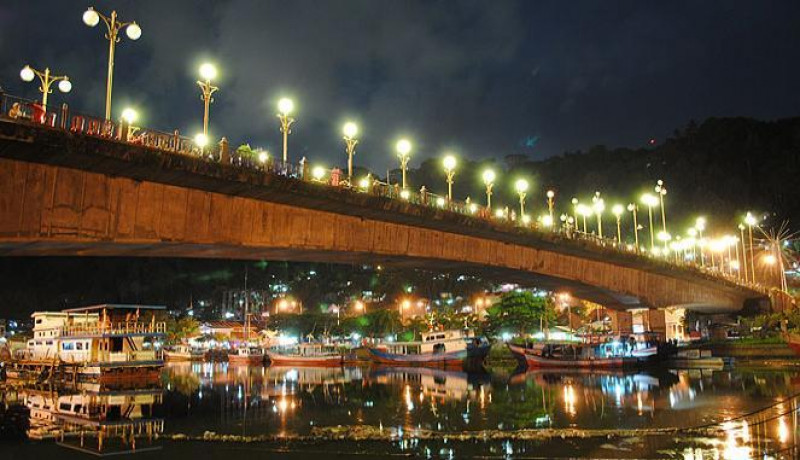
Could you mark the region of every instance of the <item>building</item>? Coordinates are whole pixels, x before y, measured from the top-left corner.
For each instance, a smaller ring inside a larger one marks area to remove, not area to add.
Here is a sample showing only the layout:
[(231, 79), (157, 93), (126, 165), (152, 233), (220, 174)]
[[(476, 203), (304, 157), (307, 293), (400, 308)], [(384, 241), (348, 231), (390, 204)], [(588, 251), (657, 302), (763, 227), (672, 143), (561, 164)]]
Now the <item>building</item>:
[[(218, 320), (216, 321), (208, 321), (201, 324), (200, 328), (200, 332), (204, 335), (228, 338), (234, 340), (243, 340), (245, 337), (245, 325), (243, 322), (227, 320)], [(260, 325), (256, 322), (251, 322), (249, 330), (249, 338), (255, 341)]]
[(245, 307), (247, 307), (247, 312), (252, 315), (260, 315), (267, 310), (273, 295), (268, 290), (248, 289), (227, 289), (222, 292), (222, 301), (220, 307), (222, 318), (243, 321), (245, 314)]

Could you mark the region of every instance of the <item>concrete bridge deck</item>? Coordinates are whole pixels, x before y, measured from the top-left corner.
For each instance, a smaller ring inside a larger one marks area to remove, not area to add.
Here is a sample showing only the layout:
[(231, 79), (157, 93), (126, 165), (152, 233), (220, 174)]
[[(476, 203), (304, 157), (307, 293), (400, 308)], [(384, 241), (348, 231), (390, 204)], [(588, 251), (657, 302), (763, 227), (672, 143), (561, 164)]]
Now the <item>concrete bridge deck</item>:
[(272, 174), (99, 137), (80, 135), (27, 122), (0, 119), (0, 256), (34, 256), (57, 255), (230, 258), (384, 264), (435, 269), (449, 269), (569, 291), (578, 296), (616, 309), (681, 306), (709, 312), (731, 312), (766, 301), (763, 292), (689, 268), (546, 232), (536, 232), (436, 208)]

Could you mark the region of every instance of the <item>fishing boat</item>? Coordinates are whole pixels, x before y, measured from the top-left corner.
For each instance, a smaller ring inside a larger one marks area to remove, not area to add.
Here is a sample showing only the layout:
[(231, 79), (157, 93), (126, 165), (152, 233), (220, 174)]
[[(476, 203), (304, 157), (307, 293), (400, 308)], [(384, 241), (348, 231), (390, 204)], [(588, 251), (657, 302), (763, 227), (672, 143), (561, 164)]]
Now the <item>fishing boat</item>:
[(447, 331), (433, 331), (422, 333), (420, 341), (386, 343), (379, 346), (368, 348), (371, 360), (376, 363), (387, 365), (467, 368), (480, 368), (491, 346), (485, 338), (472, 336), (471, 331), (453, 330)]
[(635, 367), (643, 363), (643, 358), (630, 355), (626, 356), (614, 353), (600, 347), (587, 344), (568, 342), (543, 342), (539, 343), (527, 343), (523, 346), (511, 344), (506, 344), (520, 365), (529, 369), (536, 368), (614, 368)]
[(170, 362), (189, 361), (200, 361), (204, 360), (204, 353), (189, 346), (182, 344), (178, 344), (164, 350), (163, 354), (166, 361)]
[(254, 346), (243, 346), (231, 350), (228, 355), (228, 362), (232, 364), (236, 364), (259, 365), (264, 363), (265, 356), (262, 348)]
[(104, 304), (52, 312), (36, 312), (32, 314), (34, 324), (33, 336), (12, 362), (8, 370), (8, 377), (13, 379), (47, 381), (63, 380), (80, 381), (110, 381), (129, 378), (134, 379), (157, 379), (163, 364), (163, 356), (156, 344), (165, 337), (166, 327), (164, 322), (156, 320), (156, 313), (165, 310), (163, 306), (121, 305)]
[(346, 364), (353, 364), (357, 361), (354, 353), (332, 344), (310, 343), (303, 343), (290, 348), (278, 348), (268, 351), (267, 355), (271, 365), (278, 366), (309, 366), (332, 367), (342, 366)]

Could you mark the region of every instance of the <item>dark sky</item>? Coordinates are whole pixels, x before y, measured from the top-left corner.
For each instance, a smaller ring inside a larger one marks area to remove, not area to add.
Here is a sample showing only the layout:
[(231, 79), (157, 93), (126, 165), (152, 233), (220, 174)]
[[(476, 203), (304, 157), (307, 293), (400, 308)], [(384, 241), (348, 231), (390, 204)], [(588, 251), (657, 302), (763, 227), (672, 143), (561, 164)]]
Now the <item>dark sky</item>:
[[(356, 162), (381, 171), (393, 160), (393, 142), (403, 133), (415, 141), (414, 163), (448, 149), (473, 158), (523, 153), (538, 159), (597, 144), (638, 146), (652, 137), (660, 139), (693, 118), (742, 115), (769, 119), (797, 115), (800, 104), (800, 3), (796, 1), (508, 1), (312, 0), (146, 1), (99, 1), (95, 6), (103, 13), (116, 8), (123, 20), (137, 20), (144, 33), (136, 43), (124, 36), (117, 49), (114, 117), (128, 104), (137, 107), (144, 116), (142, 124), (167, 131), (176, 127), (191, 135), (200, 130), (202, 107), (195, 81), (198, 64), (209, 58), (222, 69), (211, 121), (213, 134), (279, 152), (275, 104), (283, 94), (296, 99), (297, 121), (290, 142), (290, 155), (297, 159), (301, 154), (329, 166), (345, 163), (340, 133), (342, 122), (350, 116), (361, 123), (363, 134)], [(0, 84), (10, 92), (36, 98), (36, 85), (20, 81), (19, 70), (26, 63), (70, 75), (74, 86), (70, 95), (54, 94), (53, 103), (65, 101), (79, 111), (103, 114), (107, 45), (100, 28), (90, 29), (80, 19), (88, 3), (75, 1), (3, 0), (0, 4)]]

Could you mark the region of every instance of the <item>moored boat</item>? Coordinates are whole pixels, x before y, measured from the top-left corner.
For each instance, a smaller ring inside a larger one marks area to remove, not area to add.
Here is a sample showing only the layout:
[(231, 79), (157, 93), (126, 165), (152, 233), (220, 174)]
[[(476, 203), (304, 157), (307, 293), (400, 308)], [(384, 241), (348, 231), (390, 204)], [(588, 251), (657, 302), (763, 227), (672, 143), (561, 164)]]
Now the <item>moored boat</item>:
[(434, 331), (422, 333), (420, 341), (386, 343), (378, 347), (372, 347), (368, 348), (371, 360), (375, 363), (389, 365), (466, 368), (480, 368), (490, 348), (488, 341), (483, 338), (474, 336), (468, 331), (450, 330), (448, 331)]
[(228, 361), (232, 364), (241, 364), (254, 365), (263, 364), (265, 356), (263, 351), (261, 348), (252, 346), (243, 346), (230, 351), (228, 355)]
[(566, 342), (544, 342), (522, 345), (506, 344), (520, 365), (529, 368), (617, 368), (634, 367), (643, 364), (645, 358), (633, 356), (626, 356), (603, 353), (599, 347), (586, 344)]
[(800, 334), (791, 332), (787, 332), (783, 334), (784, 339), (787, 343), (790, 348), (796, 353), (794, 354), (800, 355)]
[(353, 353), (344, 351), (332, 345), (313, 343), (303, 343), (291, 348), (275, 349), (266, 352), (271, 365), (280, 366), (308, 366), (335, 367), (347, 364), (355, 363), (356, 359)]
[(204, 354), (202, 351), (196, 350), (187, 345), (179, 344), (163, 350), (165, 360), (170, 362), (187, 361), (202, 361), (204, 358)]

